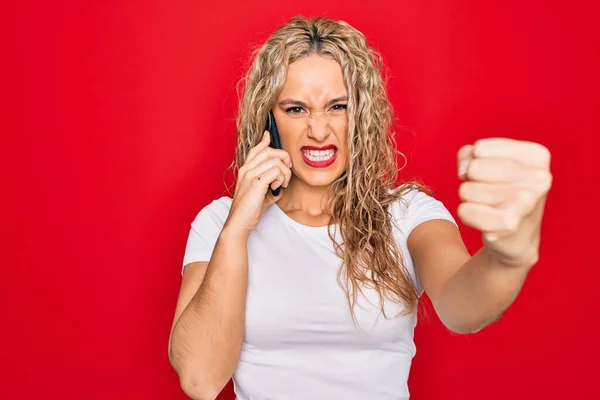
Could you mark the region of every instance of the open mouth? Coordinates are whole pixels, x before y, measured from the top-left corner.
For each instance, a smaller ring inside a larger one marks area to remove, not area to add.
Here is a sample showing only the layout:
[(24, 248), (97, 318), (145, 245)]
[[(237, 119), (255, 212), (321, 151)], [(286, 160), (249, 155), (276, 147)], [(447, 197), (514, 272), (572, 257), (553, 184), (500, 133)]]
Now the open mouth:
[(337, 157), (338, 152), (336, 146), (332, 145), (328, 145), (321, 148), (317, 148), (313, 146), (306, 146), (301, 148), (303, 159), (307, 165), (317, 168), (321, 168), (326, 167), (334, 163)]
[(310, 150), (302, 149), (303, 155), (309, 160), (315, 162), (320, 162), (330, 160), (334, 156), (337, 151), (338, 150), (334, 148), (324, 150)]

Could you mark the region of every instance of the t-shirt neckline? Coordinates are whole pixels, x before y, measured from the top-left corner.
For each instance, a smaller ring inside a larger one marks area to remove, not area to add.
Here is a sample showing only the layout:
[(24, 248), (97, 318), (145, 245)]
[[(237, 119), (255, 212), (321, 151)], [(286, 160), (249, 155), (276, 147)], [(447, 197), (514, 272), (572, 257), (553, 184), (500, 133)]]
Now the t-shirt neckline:
[[(320, 226), (311, 226), (303, 224), (295, 220), (289, 216), (279, 207), (277, 203), (271, 203), (276, 212), (287, 224), (291, 225), (308, 232), (324, 232), (326, 233), (328, 229), (328, 225)], [(335, 232), (339, 224), (332, 224)]]

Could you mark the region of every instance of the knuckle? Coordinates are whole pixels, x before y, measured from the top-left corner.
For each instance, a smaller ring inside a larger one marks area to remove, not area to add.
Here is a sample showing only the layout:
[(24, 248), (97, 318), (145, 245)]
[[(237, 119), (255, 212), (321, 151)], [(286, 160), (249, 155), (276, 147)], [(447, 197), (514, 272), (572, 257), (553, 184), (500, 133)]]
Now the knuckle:
[(502, 220), (504, 228), (505, 229), (510, 232), (513, 233), (518, 229), (520, 220), (519, 215), (513, 212), (505, 212), (502, 216)]
[(290, 160), (291, 158), (288, 152), (284, 150), (280, 149), (277, 149), (275, 155), (282, 160)]
[(543, 193), (547, 192), (550, 188), (552, 184), (553, 177), (551, 173), (549, 171), (543, 170), (537, 170), (535, 176), (535, 183), (536, 181), (535, 187), (542, 193)]
[(548, 171), (546, 171), (545, 177), (543, 183), (542, 182), (542, 187), (544, 192), (548, 191), (551, 187), (553, 180), (553, 175)]
[(540, 169), (536, 169), (535, 172), (534, 177), (536, 181), (541, 183), (546, 181), (547, 179), (547, 171)]
[(551, 153), (549, 149), (545, 146), (541, 145), (539, 145), (541, 159), (544, 164), (545, 165), (549, 165), (551, 161)]
[(272, 159), (274, 163), (277, 163), (277, 165), (283, 165), (283, 159), (279, 156), (276, 154), (274, 154), (271, 159)]
[(529, 190), (521, 190), (517, 192), (517, 199), (519, 203), (524, 205), (527, 206), (533, 203), (534, 203), (535, 195)]
[(256, 177), (257, 175), (256, 171), (254, 170), (247, 170), (243, 176), (243, 178), (247, 178), (252, 179)]

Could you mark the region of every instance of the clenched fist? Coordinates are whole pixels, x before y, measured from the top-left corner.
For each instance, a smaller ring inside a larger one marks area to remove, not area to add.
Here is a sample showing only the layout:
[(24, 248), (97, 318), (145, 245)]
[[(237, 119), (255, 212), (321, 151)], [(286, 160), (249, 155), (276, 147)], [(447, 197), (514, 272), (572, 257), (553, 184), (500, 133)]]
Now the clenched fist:
[(550, 172), (550, 151), (545, 147), (537, 143), (504, 138), (490, 138), (477, 141), (474, 145), (465, 145), (458, 151), (458, 175), (464, 181), (459, 187), (459, 196), (462, 201), (458, 208), (458, 216), (465, 224), (482, 232), (484, 245), (495, 255), (508, 265), (533, 265), (537, 261), (540, 235), (540, 229), (546, 197), (552, 183), (552, 176)]

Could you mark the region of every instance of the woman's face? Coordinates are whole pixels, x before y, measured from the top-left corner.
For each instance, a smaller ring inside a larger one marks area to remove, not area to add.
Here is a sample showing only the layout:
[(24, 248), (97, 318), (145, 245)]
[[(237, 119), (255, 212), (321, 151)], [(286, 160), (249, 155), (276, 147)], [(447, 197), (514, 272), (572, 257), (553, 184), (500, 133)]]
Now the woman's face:
[(286, 80), (273, 109), (280, 135), (282, 148), (290, 154), (292, 160), (294, 176), (310, 186), (328, 186), (345, 171), (348, 159), (347, 144), (348, 125), (347, 102), (347, 93), (340, 65), (333, 59), (317, 55), (312, 55), (294, 62), (289, 66)]

